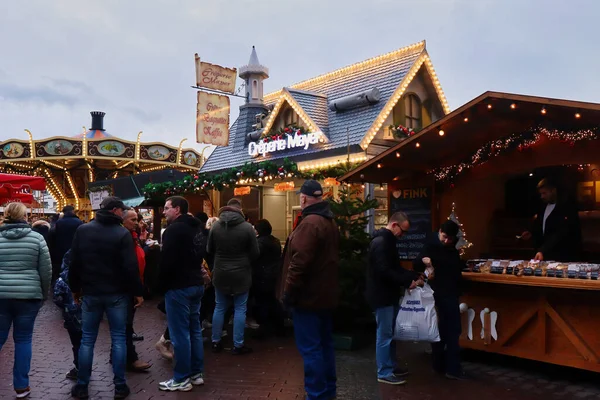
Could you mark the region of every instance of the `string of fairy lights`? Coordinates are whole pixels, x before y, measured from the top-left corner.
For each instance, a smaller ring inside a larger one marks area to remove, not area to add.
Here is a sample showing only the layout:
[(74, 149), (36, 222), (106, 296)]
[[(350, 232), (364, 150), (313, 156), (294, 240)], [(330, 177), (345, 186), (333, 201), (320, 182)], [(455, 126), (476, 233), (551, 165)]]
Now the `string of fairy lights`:
[(471, 155), (458, 164), (436, 168), (427, 172), (434, 176), (437, 181), (448, 182), (452, 182), (460, 175), (471, 169), (481, 165), (485, 163), (493, 158), (514, 150), (523, 151), (529, 148), (538, 142), (544, 137), (550, 140), (558, 140), (573, 147), (577, 141), (596, 140), (600, 138), (600, 127), (592, 127), (594, 128), (567, 131), (537, 126), (529, 129), (525, 131), (512, 134), (504, 138), (493, 140), (483, 145)]

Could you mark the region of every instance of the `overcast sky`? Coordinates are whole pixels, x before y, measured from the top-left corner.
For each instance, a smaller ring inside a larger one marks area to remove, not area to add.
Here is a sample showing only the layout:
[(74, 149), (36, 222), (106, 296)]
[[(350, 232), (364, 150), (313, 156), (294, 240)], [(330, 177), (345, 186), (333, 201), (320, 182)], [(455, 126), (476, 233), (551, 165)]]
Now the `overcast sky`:
[[(26, 138), (23, 128), (30, 129), (36, 139), (58, 135), (71, 136), (90, 126), (89, 110), (106, 111), (105, 127), (110, 134), (133, 141), (141, 129), (144, 141), (162, 141), (176, 146), (183, 137), (195, 148), (195, 122), (194, 55), (197, 51), (203, 60), (226, 66), (238, 67), (248, 62), (252, 44), (256, 46), (261, 63), (270, 68), (270, 78), (265, 83), (266, 92), (426, 39), (428, 50), (452, 110), (487, 90), (493, 90), (595, 102), (600, 102), (600, 49), (598, 27), (600, 1), (594, 0), (302, 0), (126, 0), (52, 0), (20, 1), (0, 0), (0, 141), (10, 138)], [(236, 114), (240, 101), (232, 101), (232, 119)]]

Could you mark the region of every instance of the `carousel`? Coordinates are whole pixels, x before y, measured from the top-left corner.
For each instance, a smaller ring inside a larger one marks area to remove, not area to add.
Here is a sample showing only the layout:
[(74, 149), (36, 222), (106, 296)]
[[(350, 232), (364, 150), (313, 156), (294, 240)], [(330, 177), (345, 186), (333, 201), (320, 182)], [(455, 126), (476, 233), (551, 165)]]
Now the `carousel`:
[(182, 147), (186, 139), (181, 140), (177, 147), (158, 142), (141, 142), (142, 132), (138, 133), (136, 142), (122, 140), (107, 133), (104, 128), (104, 112), (93, 111), (91, 129), (84, 128), (81, 134), (71, 137), (57, 136), (44, 139), (35, 139), (29, 130), (24, 130), (28, 135), (28, 140), (12, 139), (0, 142), (0, 173), (43, 177), (46, 182), (46, 189), (56, 199), (59, 210), (68, 205), (74, 206), (82, 219), (88, 220), (93, 216), (93, 212), (89, 197), (89, 183), (164, 169), (172, 169), (184, 172), (193, 172), (199, 170), (204, 160), (204, 155), (196, 150)]

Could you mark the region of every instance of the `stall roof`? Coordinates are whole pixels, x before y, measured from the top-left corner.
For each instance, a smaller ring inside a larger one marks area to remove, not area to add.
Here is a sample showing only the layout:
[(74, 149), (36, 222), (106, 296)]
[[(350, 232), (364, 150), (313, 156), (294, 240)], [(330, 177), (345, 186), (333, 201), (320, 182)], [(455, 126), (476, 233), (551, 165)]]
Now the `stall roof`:
[[(339, 179), (348, 182), (369, 182), (373, 183), (388, 182), (408, 171), (423, 171), (438, 167), (457, 164), (487, 143), (536, 126), (555, 127), (574, 129), (582, 129), (600, 125), (600, 104), (488, 91), (428, 126), (419, 132), (362, 164)], [(440, 129), (445, 133), (440, 136)]]

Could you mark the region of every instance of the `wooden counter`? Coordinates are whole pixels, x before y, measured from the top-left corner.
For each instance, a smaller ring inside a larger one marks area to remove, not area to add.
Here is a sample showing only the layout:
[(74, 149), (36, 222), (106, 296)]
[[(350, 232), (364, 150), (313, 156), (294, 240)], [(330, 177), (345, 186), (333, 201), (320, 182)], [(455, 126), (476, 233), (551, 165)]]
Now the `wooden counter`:
[(465, 280), (476, 282), (482, 282), (500, 284), (526, 286), (553, 288), (558, 288), (582, 290), (591, 290), (600, 291), (600, 280), (595, 280), (572, 278), (539, 277), (531, 276), (520, 276), (500, 274), (484, 273), (474, 273), (470, 272), (461, 274)]
[[(462, 314), (462, 333), (460, 341), (461, 347), (535, 360), (593, 371), (600, 372), (600, 321), (598, 310), (600, 306), (600, 280), (592, 280), (522, 276), (474, 273), (463, 273), (465, 289), (461, 302), (466, 303), (468, 308), (475, 310), (475, 318), (472, 324), (472, 341), (468, 336), (468, 311)], [(485, 325), (481, 319), (481, 313), (485, 308), (497, 313), (497, 340), (491, 338), (491, 314), (484, 314)]]

